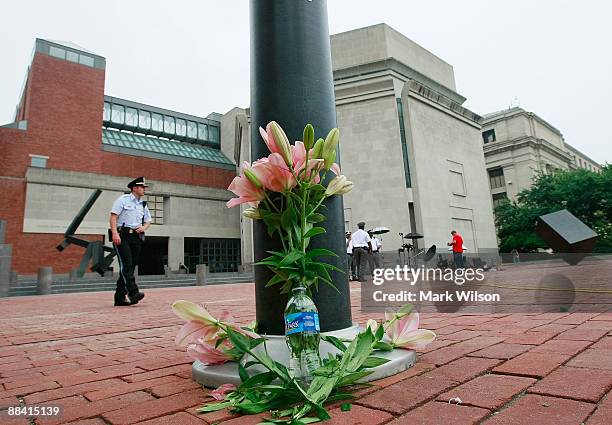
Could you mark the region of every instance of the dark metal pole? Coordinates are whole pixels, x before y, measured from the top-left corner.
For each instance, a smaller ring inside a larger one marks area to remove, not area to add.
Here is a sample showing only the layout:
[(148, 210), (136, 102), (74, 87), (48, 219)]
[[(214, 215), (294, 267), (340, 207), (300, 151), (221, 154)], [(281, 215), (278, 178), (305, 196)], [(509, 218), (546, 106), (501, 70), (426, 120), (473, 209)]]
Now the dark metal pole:
[[(335, 104), (326, 0), (251, 0), (251, 155), (253, 160), (268, 155), (268, 150), (259, 135), (258, 127), (275, 120), (285, 129), (290, 141), (301, 140), (304, 126), (310, 122), (315, 128), (315, 137), (325, 137), (330, 130), (336, 126)], [(315, 302), (319, 311), (322, 332), (341, 329), (351, 326), (350, 294), (347, 277), (344, 273), (333, 272), (332, 278), (339, 293), (322, 282), (314, 293)], [(278, 294), (278, 287), (264, 288), (272, 273), (260, 266), (255, 267), (256, 304), (256, 316), (260, 333), (280, 335), (284, 333), (283, 313), (287, 298)], [(326, 234), (313, 238), (309, 248), (324, 247), (335, 252), (339, 257), (326, 259), (341, 269), (346, 270), (343, 205), (341, 197), (332, 197), (326, 203)], [(263, 222), (255, 221), (254, 226), (254, 257), (256, 262), (267, 256), (266, 251), (280, 248), (280, 240), (268, 238)]]

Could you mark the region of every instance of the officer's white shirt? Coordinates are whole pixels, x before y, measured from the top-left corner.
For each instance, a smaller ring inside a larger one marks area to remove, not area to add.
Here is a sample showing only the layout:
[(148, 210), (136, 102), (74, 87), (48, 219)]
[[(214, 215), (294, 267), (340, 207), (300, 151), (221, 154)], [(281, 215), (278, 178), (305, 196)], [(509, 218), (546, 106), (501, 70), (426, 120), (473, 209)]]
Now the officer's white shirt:
[(352, 254), (353, 252), (353, 243), (352, 239), (349, 241), (345, 238), (348, 242), (347, 249), (347, 254)]
[(372, 250), (375, 251), (379, 250), (382, 246), (382, 244), (379, 239), (375, 236), (371, 238)]
[(124, 227), (137, 228), (143, 224), (143, 215), (144, 217), (144, 222), (148, 223), (152, 221), (151, 215), (148, 206), (143, 205), (143, 199), (139, 200), (131, 193), (120, 196), (116, 201), (115, 200), (110, 212), (117, 215), (117, 226), (119, 227), (126, 226)]
[(368, 242), (372, 242), (370, 237), (366, 231), (362, 229), (360, 229), (358, 230), (352, 234), (352, 237), (353, 247), (357, 248), (358, 247), (363, 247), (368, 248)]

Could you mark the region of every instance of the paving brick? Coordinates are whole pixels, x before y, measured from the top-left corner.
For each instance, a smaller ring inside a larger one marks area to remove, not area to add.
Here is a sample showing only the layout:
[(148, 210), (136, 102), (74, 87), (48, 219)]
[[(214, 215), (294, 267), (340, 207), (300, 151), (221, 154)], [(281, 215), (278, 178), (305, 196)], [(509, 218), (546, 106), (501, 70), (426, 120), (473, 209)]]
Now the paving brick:
[(40, 382), (42, 383), (27, 386), (14, 388), (9, 390), (3, 391), (0, 392), (0, 397), (4, 398), (8, 397), (21, 396), (25, 396), (29, 394), (51, 389), (58, 388), (60, 385), (53, 381), (48, 382)]
[(203, 404), (207, 397), (204, 391), (197, 389), (166, 397), (145, 401), (132, 406), (130, 409), (116, 410), (102, 414), (104, 419), (114, 424), (129, 424), (138, 422), (181, 411), (190, 407)]
[(177, 383), (182, 379), (174, 376), (167, 376), (158, 378), (150, 380), (140, 381), (133, 383), (127, 383), (123, 381), (111, 387), (106, 387), (90, 392), (85, 393), (84, 396), (91, 401), (99, 400), (123, 394), (127, 394), (133, 392), (141, 390), (153, 388), (154, 386), (171, 383)]
[(559, 398), (547, 397), (538, 395), (528, 394), (518, 400), (506, 409), (493, 416), (484, 423), (488, 425), (531, 425), (535, 424), (540, 425), (574, 425), (582, 423), (595, 408), (594, 404)]
[(575, 357), (567, 363), (567, 366), (599, 369), (612, 370), (612, 350), (596, 349), (588, 349)]
[(512, 400), (512, 398), (519, 394), (537, 381), (536, 379), (523, 377), (510, 376), (490, 374), (480, 376), (453, 389), (439, 396), (437, 400), (446, 402), (455, 397), (459, 397), (464, 405), (479, 407), (491, 410), (495, 410)]
[(184, 412), (173, 414), (160, 417), (139, 423), (139, 425), (198, 425), (207, 424), (207, 422), (188, 413)]
[[(170, 395), (179, 393), (185, 391), (195, 389), (199, 389), (207, 392), (207, 390), (203, 390), (202, 386), (196, 382), (191, 379), (183, 379), (177, 377), (178, 379), (174, 381), (167, 383), (156, 385), (150, 388), (150, 393), (158, 397), (165, 397)], [(128, 385), (134, 385), (133, 383)], [(141, 383), (138, 382), (134, 384)]]
[(500, 343), (475, 352), (469, 354), (470, 356), (490, 358), (503, 359), (509, 359), (521, 354), (533, 348), (533, 346), (529, 345), (518, 344)]
[(607, 334), (608, 330), (596, 329), (592, 329), (574, 328), (561, 333), (555, 337), (556, 339), (571, 340), (596, 341), (602, 337)]
[(530, 352), (537, 353), (551, 353), (562, 354), (566, 355), (573, 356), (586, 349), (586, 348), (593, 343), (590, 341), (571, 340), (567, 340), (559, 339), (555, 338), (546, 342), (543, 344), (533, 348)]
[(437, 365), (441, 365), (447, 363), (464, 356), (469, 353), (477, 351), (484, 348), (504, 341), (504, 337), (488, 337), (480, 336), (469, 340), (465, 341), (446, 347), (437, 350), (423, 355), (422, 358), (423, 361)]
[(436, 366), (418, 361), (412, 366), (406, 370), (397, 374), (372, 382), (376, 386), (383, 388), (414, 376), (416, 376), (435, 368)]
[(488, 410), (476, 407), (462, 406), (457, 405), (432, 401), (423, 406), (409, 412), (390, 422), (389, 425), (421, 425), (442, 424), (465, 425), (471, 425), (477, 423), (490, 414)]
[(528, 352), (511, 359), (493, 369), (494, 373), (508, 374), (535, 377), (542, 377), (546, 375), (566, 361), (570, 357), (566, 355), (550, 353), (536, 353)]
[(612, 350), (612, 337), (607, 336), (609, 337), (603, 338), (601, 339), (589, 347), (590, 348), (595, 349), (599, 349)]
[(85, 394), (90, 391), (99, 390), (105, 388), (111, 388), (125, 383), (118, 378), (82, 384), (75, 386), (33, 393), (25, 397), (26, 404), (38, 404), (44, 402), (63, 398), (75, 395)]
[(497, 365), (501, 363), (501, 360), (495, 359), (465, 357), (435, 369), (435, 372), (443, 375), (459, 383), (466, 382), (492, 369)]
[(508, 343), (524, 344), (533, 345), (537, 345), (541, 344), (557, 335), (557, 333), (547, 332), (528, 332), (506, 338), (505, 342)]
[(232, 413), (230, 413), (228, 409), (222, 409), (217, 411), (204, 413), (198, 413), (197, 410), (202, 406), (198, 405), (185, 410), (189, 413), (211, 424), (215, 424), (232, 418), (238, 417), (239, 415)]
[(565, 367), (561, 367), (545, 377), (534, 386), (529, 388), (528, 392), (567, 398), (595, 403), (612, 388), (612, 371), (580, 368)]
[(373, 409), (358, 405), (352, 403), (350, 411), (343, 411), (339, 408), (330, 409), (329, 411), (331, 419), (323, 423), (326, 425), (344, 425), (348, 423), (356, 425), (376, 425), (383, 424), (393, 418), (391, 414), (380, 410)]
[[(63, 409), (60, 419), (46, 419), (38, 418), (37, 421), (40, 425), (52, 425), (100, 416), (104, 413), (113, 411), (128, 412), (136, 406), (140, 406), (145, 402), (154, 399), (151, 395), (141, 391), (89, 403), (76, 405)], [(53, 401), (46, 404), (53, 405), (58, 401)]]
[(358, 404), (375, 409), (380, 409), (397, 414), (402, 413), (436, 396), (451, 387), (458, 383), (435, 370), (400, 382), (377, 391), (357, 401)]
[(612, 392), (609, 392), (605, 398), (597, 407), (594, 413), (592, 414), (587, 422), (587, 425), (610, 425), (610, 418), (612, 418)]
[(176, 373), (188, 371), (191, 375), (191, 365), (178, 365), (172, 367), (161, 369), (151, 371), (132, 375), (123, 377), (124, 380), (128, 382), (134, 382), (156, 378), (164, 376), (172, 375)]

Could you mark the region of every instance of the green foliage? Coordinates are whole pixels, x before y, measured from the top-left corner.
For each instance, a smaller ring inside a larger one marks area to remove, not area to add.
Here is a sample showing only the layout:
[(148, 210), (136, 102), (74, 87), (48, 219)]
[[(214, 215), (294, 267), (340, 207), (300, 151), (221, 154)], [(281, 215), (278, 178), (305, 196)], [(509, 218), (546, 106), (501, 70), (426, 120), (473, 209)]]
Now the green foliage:
[(599, 173), (586, 170), (559, 171), (549, 174), (539, 174), (531, 187), (519, 193), (516, 202), (504, 202), (495, 209), (495, 214), (501, 252), (509, 252), (513, 249), (524, 252), (535, 251), (539, 248), (549, 248), (535, 233), (533, 229), (538, 216), (564, 209), (569, 211), (599, 234), (596, 251), (612, 251), (612, 165), (606, 164)]
[[(376, 346), (382, 343), (383, 332), (374, 332), (369, 328), (357, 335), (355, 339), (347, 345), (339, 339), (329, 336), (321, 336), (325, 340), (330, 342), (341, 352), (336, 355), (329, 354), (328, 358), (322, 360), (322, 366), (315, 371), (313, 380), (308, 388), (301, 387), (282, 364), (275, 361), (268, 355), (263, 338), (251, 339), (231, 327), (221, 324), (228, 338), (242, 358), (246, 355), (253, 359), (245, 363), (239, 362), (239, 373), (242, 383), (236, 390), (227, 395), (225, 400), (208, 404), (200, 408), (199, 412), (209, 412), (227, 408), (234, 412), (242, 414), (258, 414), (270, 410), (271, 418), (265, 418), (263, 424), (279, 424), (296, 425), (314, 423), (331, 418), (323, 405), (336, 401), (349, 400), (355, 397), (346, 391), (353, 387), (368, 385), (357, 382), (372, 373), (371, 368), (385, 364), (389, 360), (372, 355)], [(248, 368), (254, 365), (260, 365), (266, 368), (265, 372), (249, 375)], [(342, 411), (350, 410), (350, 403), (343, 403)], [(263, 343), (264, 349), (254, 350)]]

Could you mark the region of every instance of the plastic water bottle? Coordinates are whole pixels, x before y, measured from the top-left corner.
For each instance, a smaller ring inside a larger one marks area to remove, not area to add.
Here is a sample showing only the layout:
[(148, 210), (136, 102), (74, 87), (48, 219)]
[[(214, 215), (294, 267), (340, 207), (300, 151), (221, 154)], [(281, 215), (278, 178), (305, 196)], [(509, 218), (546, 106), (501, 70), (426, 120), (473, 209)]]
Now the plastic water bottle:
[(292, 290), (292, 295), (287, 304), (284, 315), (285, 317), (285, 330), (286, 340), (290, 353), (289, 373), (304, 387), (308, 387), (313, 378), (313, 373), (321, 364), (319, 353), (320, 329), (318, 311), (313, 301), (308, 295), (304, 287), (297, 287)]

